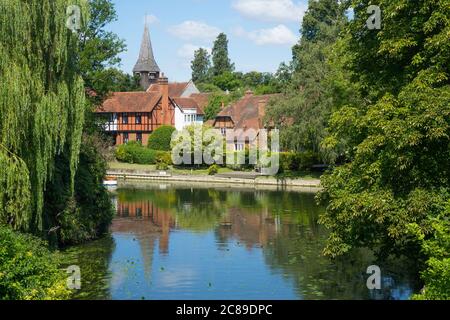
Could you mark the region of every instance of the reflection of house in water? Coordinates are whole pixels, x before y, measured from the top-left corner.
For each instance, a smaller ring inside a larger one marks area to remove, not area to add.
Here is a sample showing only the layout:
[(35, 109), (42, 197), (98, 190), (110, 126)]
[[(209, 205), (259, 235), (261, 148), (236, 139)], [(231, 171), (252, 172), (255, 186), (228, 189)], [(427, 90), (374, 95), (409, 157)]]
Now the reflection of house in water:
[(266, 246), (271, 240), (275, 238), (280, 229), (280, 222), (278, 218), (272, 216), (267, 209), (262, 209), (260, 213), (251, 213), (245, 212), (245, 209), (231, 208), (228, 213), (227, 218), (229, 220), (230, 226), (221, 226), (218, 231), (217, 234), (221, 241), (225, 242), (227, 239), (234, 238), (246, 245), (249, 249), (258, 245), (262, 246)]
[[(160, 234), (159, 241), (159, 249), (161, 253), (168, 253), (169, 247), (169, 239), (170, 229), (175, 227), (175, 218), (170, 213), (169, 209), (165, 209), (158, 207), (148, 200), (142, 200), (140, 201), (132, 201), (128, 202), (124, 201), (119, 201), (117, 205), (117, 217), (120, 218), (134, 218), (135, 224), (130, 228), (125, 229), (130, 233), (137, 233), (136, 236), (142, 235), (146, 235), (146, 232), (150, 231), (156, 232)], [(147, 230), (149, 226), (154, 230)], [(121, 222), (119, 218), (117, 222)]]

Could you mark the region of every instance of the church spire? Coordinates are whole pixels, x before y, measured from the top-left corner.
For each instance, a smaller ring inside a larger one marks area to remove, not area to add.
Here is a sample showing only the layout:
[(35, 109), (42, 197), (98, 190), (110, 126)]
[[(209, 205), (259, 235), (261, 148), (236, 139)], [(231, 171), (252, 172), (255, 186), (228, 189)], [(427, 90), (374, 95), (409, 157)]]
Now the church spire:
[(149, 31), (147, 24), (145, 24), (144, 34), (142, 40), (139, 57), (137, 62), (133, 70), (133, 74), (140, 76), (140, 84), (143, 90), (147, 90), (151, 84), (156, 82), (159, 77), (160, 73), (160, 69), (157, 64), (154, 57)]
[(137, 62), (133, 70), (134, 73), (142, 72), (155, 73), (159, 73), (160, 69), (157, 64), (154, 57), (149, 31), (147, 24), (145, 24), (144, 34), (142, 40), (139, 57)]

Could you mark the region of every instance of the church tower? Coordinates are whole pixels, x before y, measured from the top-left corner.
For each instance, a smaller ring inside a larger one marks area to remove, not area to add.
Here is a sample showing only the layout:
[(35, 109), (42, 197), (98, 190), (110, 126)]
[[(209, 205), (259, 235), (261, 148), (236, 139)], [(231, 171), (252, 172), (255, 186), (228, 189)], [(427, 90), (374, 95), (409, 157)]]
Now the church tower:
[(133, 74), (140, 76), (140, 84), (143, 90), (147, 90), (151, 84), (156, 83), (160, 75), (160, 69), (157, 64), (154, 57), (149, 31), (147, 24), (146, 23), (145, 27), (141, 45), (139, 57), (137, 62), (133, 70)]

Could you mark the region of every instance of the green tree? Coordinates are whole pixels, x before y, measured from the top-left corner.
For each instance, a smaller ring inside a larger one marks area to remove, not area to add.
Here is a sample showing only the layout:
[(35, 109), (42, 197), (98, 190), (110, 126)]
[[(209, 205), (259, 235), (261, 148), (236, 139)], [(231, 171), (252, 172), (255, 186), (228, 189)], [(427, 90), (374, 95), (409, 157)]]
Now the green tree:
[(174, 127), (170, 126), (162, 126), (157, 129), (150, 135), (148, 143), (148, 147), (153, 150), (162, 151), (170, 151), (171, 147), (170, 146), (173, 132), (177, 130)]
[(221, 90), (226, 91), (226, 90), (231, 91), (238, 89), (243, 87), (243, 82), (237, 77), (235, 73), (229, 72), (228, 71), (214, 77), (212, 81), (214, 85), (220, 88)]
[[(448, 282), (441, 281), (437, 271), (448, 263), (448, 255), (436, 254), (436, 250), (447, 250), (445, 239), (429, 242), (428, 240), (442, 238), (442, 230), (448, 227), (446, 209), (446, 204), (449, 198), (450, 170), (450, 46), (446, 45), (450, 26), (450, 8), (447, 1), (437, 1), (430, 3), (426, 1), (410, 2), (381, 0), (377, 3), (382, 7), (383, 17), (382, 30), (369, 30), (365, 27), (367, 15), (365, 11), (371, 1), (354, 1), (355, 18), (346, 28), (343, 43), (346, 64), (342, 67), (350, 72), (356, 88), (355, 94), (365, 98), (357, 104), (351, 102), (333, 114), (330, 124), (331, 135), (324, 142), (325, 147), (336, 148), (343, 140), (347, 164), (337, 168), (323, 179), (324, 190), (320, 198), (328, 203), (327, 212), (320, 220), (332, 231), (325, 253), (332, 256), (344, 254), (354, 247), (367, 245), (376, 248), (386, 254), (395, 250), (418, 258), (419, 262), (434, 256), (438, 260), (430, 260), (424, 278), (432, 293), (429, 297), (438, 298), (448, 297)], [(434, 249), (432, 254), (426, 247), (432, 244)], [(419, 255), (421, 245), (426, 250), (422, 251), (425, 257)]]
[[(320, 154), (322, 159), (330, 161), (334, 158), (333, 154), (328, 154), (321, 146), (321, 142), (327, 134), (326, 128), (333, 108), (337, 108), (340, 103), (336, 98), (336, 91), (340, 92), (342, 88), (335, 88), (337, 81), (329, 81), (335, 63), (331, 62), (334, 53), (332, 49), (346, 20), (344, 13), (345, 8), (336, 0), (321, 0), (317, 1), (310, 1), (308, 10), (305, 15), (301, 29), (302, 36), (299, 42), (293, 49), (293, 60), (288, 68), (287, 64), (281, 64), (279, 75), (284, 81), (284, 94), (280, 97), (268, 108), (266, 120), (275, 123), (280, 129), (280, 141), (284, 149), (300, 152), (309, 151)], [(343, 86), (343, 90), (348, 90), (352, 87)]]
[(0, 223), (9, 224), (17, 229), (45, 232), (44, 196), (47, 183), (51, 182), (58, 154), (65, 153), (67, 157), (68, 175), (68, 189), (73, 195), (86, 106), (84, 84), (77, 68), (79, 38), (66, 27), (66, 9), (69, 5), (78, 4), (82, 9), (83, 17), (87, 17), (87, 8), (83, 1), (50, 0), (30, 1), (9, 0), (2, 2), (0, 13), (0, 71), (1, 76), (0, 91), (0, 168)]
[(209, 76), (211, 64), (210, 56), (207, 50), (203, 48), (200, 48), (194, 52), (194, 59), (191, 63), (192, 75), (192, 80), (196, 83), (201, 83), (207, 81)]
[(215, 118), (221, 110), (222, 106), (226, 106), (227, 105), (232, 101), (232, 97), (221, 92), (217, 93), (214, 93), (210, 95), (208, 102), (208, 104), (205, 109), (205, 121), (211, 120)]
[(114, 33), (105, 29), (107, 25), (117, 20), (117, 14), (114, 5), (111, 0), (88, 0), (90, 18), (88, 22), (82, 29), (79, 36), (80, 40), (80, 46), (79, 67), (86, 87), (96, 90), (96, 102), (100, 103), (104, 96), (115, 89), (115, 82), (108, 80), (112, 73), (116, 75), (120, 72), (116, 70), (109, 70), (110, 67), (117, 67), (121, 61), (119, 54), (123, 52), (126, 47), (124, 41)]
[(292, 66), (287, 64), (284, 62), (282, 62), (279, 67), (275, 75), (276, 78), (281, 88), (286, 88), (289, 84), (292, 79)]
[(227, 72), (232, 73), (234, 70), (234, 64), (232, 64), (229, 57), (228, 46), (228, 40), (226, 34), (222, 33), (218, 35), (218, 36), (214, 43), (212, 51), (212, 61), (213, 63), (212, 72), (214, 76), (219, 76)]

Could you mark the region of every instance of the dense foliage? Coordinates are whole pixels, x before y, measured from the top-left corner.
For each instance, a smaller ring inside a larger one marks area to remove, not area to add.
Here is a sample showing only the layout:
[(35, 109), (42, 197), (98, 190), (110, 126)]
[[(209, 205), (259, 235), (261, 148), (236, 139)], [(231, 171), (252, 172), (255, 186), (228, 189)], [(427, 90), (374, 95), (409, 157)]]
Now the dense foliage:
[(222, 33), (218, 35), (218, 36), (213, 45), (212, 52), (212, 74), (215, 76), (219, 76), (224, 74), (228, 72), (230, 73), (234, 71), (234, 65), (229, 58), (228, 41), (226, 34)]
[(366, 10), (372, 1), (352, 1), (355, 12), (354, 20), (348, 23), (340, 40), (335, 46), (340, 53), (341, 74), (350, 75), (355, 88), (353, 94), (360, 103), (347, 99), (345, 105), (332, 115), (329, 125), (330, 136), (322, 144), (328, 148), (340, 149), (347, 162), (323, 178), (324, 189), (320, 198), (328, 203), (327, 212), (320, 220), (332, 231), (325, 253), (331, 256), (341, 255), (358, 246), (368, 246), (379, 249), (380, 253), (387, 254), (393, 251), (405, 252), (410, 256), (428, 259), (428, 269), (424, 272), (425, 288), (424, 298), (447, 298), (449, 293), (448, 272), (444, 271), (448, 264), (448, 213), (446, 205), (449, 198), (450, 170), (450, 44), (447, 37), (450, 32), (450, 8), (447, 1), (405, 1), (379, 0), (383, 15), (382, 30), (369, 30), (366, 26), (367, 15)]
[[(105, 0), (79, 1), (54, 0), (50, 1), (29, 1), (1, 0), (0, 9), (0, 119), (0, 167), (0, 206), (1, 250), (0, 267), (1, 297), (8, 299), (43, 299), (66, 298), (68, 294), (60, 272), (57, 268), (59, 263), (46, 248), (48, 244), (37, 240), (30, 236), (17, 234), (9, 230), (7, 224), (14, 229), (33, 233), (48, 240), (54, 245), (64, 245), (83, 242), (98, 237), (107, 230), (113, 214), (108, 194), (101, 184), (106, 171), (106, 162), (100, 154), (95, 128), (85, 118), (91, 119), (92, 101), (87, 100), (84, 79), (89, 83), (89, 88), (101, 93), (91, 80), (94, 73), (103, 69), (100, 65), (114, 63), (116, 51), (106, 54), (109, 45), (114, 46), (115, 37), (111, 34), (105, 35), (103, 29), (113, 11), (110, 2)], [(70, 5), (77, 5), (81, 10), (81, 30), (70, 30), (66, 24)], [(91, 33), (84, 33), (90, 16), (89, 28), (98, 23)], [(89, 95), (92, 100), (102, 95)]]
[(122, 91), (140, 91), (139, 79), (123, 72), (117, 68), (121, 61), (119, 54), (123, 52), (126, 48), (125, 42), (114, 33), (105, 29), (107, 25), (117, 20), (117, 14), (112, 0), (89, 0), (89, 20), (80, 31), (79, 35), (80, 51), (79, 66), (86, 87), (96, 91), (95, 102), (99, 105), (109, 92)]
[(427, 237), (423, 232), (416, 228), (417, 236), (422, 243), (423, 253), (428, 257), (429, 257), (426, 263), (427, 268), (422, 274), (426, 286), (421, 295), (414, 296), (415, 299), (450, 299), (450, 218), (450, 202), (448, 202), (446, 209), (443, 213), (436, 218), (432, 219), (432, 237)]
[(148, 143), (148, 147), (151, 149), (161, 151), (168, 151), (172, 150), (170, 145), (173, 132), (177, 129), (171, 126), (161, 126), (152, 133), (149, 138)]
[(283, 149), (297, 151), (309, 151), (320, 154), (322, 159), (330, 161), (335, 157), (321, 147), (321, 142), (327, 134), (326, 130), (331, 113), (339, 104), (339, 97), (337, 93), (351, 88), (345, 86), (339, 87), (341, 81), (329, 81), (335, 64), (332, 60), (333, 46), (336, 42), (346, 20), (344, 13), (344, 7), (335, 0), (323, 0), (321, 1), (311, 1), (304, 18), (301, 30), (302, 36), (299, 42), (293, 49), (293, 59), (289, 67), (283, 64), (280, 68), (280, 78), (285, 79), (284, 94), (277, 98), (267, 110), (266, 121), (273, 123), (281, 129), (280, 143)]
[(55, 226), (48, 234), (51, 240), (62, 245), (69, 245), (76, 244), (95, 239), (107, 232), (113, 216), (113, 212), (111, 204), (110, 197), (102, 183), (106, 173), (106, 161), (99, 152), (101, 148), (100, 144), (103, 143), (100, 137), (93, 135), (84, 135), (82, 146), (80, 152), (80, 162), (75, 179), (75, 195), (72, 197), (69, 191), (66, 187), (67, 183), (67, 168), (63, 165), (66, 160), (60, 157), (55, 171), (52, 184), (48, 184), (46, 195), (46, 204), (45, 208), (47, 212), (58, 212), (58, 214), (50, 216), (48, 224)]
[(251, 90), (257, 95), (279, 93), (285, 83), (286, 75), (282, 69), (276, 74), (253, 71), (246, 73), (233, 71), (235, 68), (229, 57), (228, 44), (228, 39), (226, 35), (222, 33), (216, 39), (211, 57), (207, 50), (203, 48), (198, 49), (194, 54), (194, 58), (191, 64), (192, 74), (192, 78), (201, 92), (211, 93), (208, 106), (205, 110), (206, 116), (206, 120), (214, 119), (220, 111), (222, 105), (235, 101), (244, 96), (246, 90)]
[(209, 75), (211, 64), (211, 58), (207, 50), (203, 48), (201, 48), (194, 52), (194, 59), (191, 63), (192, 75), (192, 80), (196, 83), (201, 83), (207, 81)]
[(78, 38), (66, 26), (66, 9), (69, 5), (78, 4), (86, 12), (84, 1), (48, 0), (27, 2), (16, 0), (1, 0), (0, 9), (0, 97), (0, 168), (0, 223), (9, 224), (17, 229), (41, 232), (45, 230), (44, 194), (47, 183), (52, 180), (57, 156), (64, 153), (67, 157), (69, 191), (73, 194), (86, 106), (83, 81), (77, 72), (76, 67), (78, 48)]
[(30, 235), (21, 234), (13, 231), (8, 227), (0, 226), (0, 300), (38, 300), (63, 299), (69, 297), (69, 292), (66, 286), (66, 280), (67, 276), (64, 271), (60, 270), (58, 267), (60, 263), (58, 257), (46, 248), (46, 243)]
[(126, 144), (121, 145), (117, 147), (115, 153), (117, 160), (128, 163), (143, 164), (155, 164), (156, 162), (157, 151), (153, 150), (141, 145), (140, 143), (133, 141)]
[(169, 151), (155, 150), (141, 145), (139, 142), (132, 141), (128, 143), (118, 146), (115, 151), (115, 156), (117, 160), (121, 162), (135, 164), (152, 165), (156, 164), (159, 169), (167, 169), (168, 166), (172, 164), (171, 152)]

